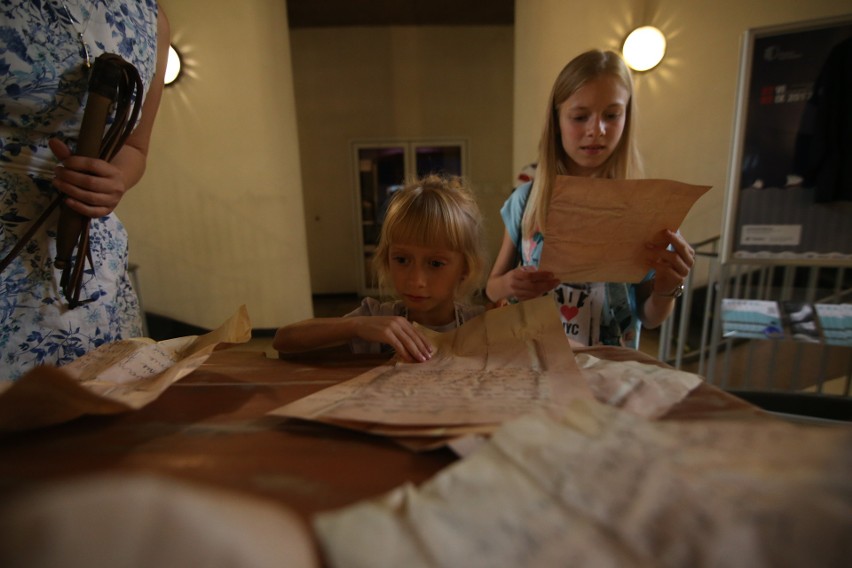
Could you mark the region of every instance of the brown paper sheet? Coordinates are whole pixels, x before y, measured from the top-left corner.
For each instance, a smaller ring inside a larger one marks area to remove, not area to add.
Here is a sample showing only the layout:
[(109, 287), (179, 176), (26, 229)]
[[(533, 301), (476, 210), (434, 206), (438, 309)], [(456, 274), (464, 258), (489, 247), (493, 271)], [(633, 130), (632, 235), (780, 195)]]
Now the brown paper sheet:
[(216, 348), (246, 342), (251, 338), (251, 325), (245, 306), (241, 306), (236, 313), (217, 329), (201, 336), (190, 336), (155, 342), (147, 337), (124, 340), (105, 345), (62, 367), (40, 366), (30, 371), (15, 382), (8, 381), (0, 382), (0, 431), (26, 430), (61, 423), (86, 414), (113, 414), (141, 408), (157, 398), (169, 386), (198, 368)]
[(746, 568), (784, 566), (849, 566), (852, 555), (848, 534), (852, 512), (852, 430), (845, 426), (801, 426), (771, 419), (756, 421), (650, 421), (596, 402), (580, 400), (559, 414), (534, 413), (506, 423), (476, 452), (418, 487), (403, 485), (384, 495), (316, 516), (313, 525), (329, 563), (338, 568), (365, 566), (616, 567), (736, 566)]
[(504, 421), (538, 408), (564, 405), (575, 399), (589, 399), (594, 396), (585, 381), (562, 330), (552, 297), (542, 298), (487, 312), (454, 331), (441, 334), (425, 331), (435, 347), (433, 358), (429, 362), (412, 364), (399, 363), (378, 367), (351, 380), (328, 388), (272, 411), (275, 416), (318, 421), (385, 435), (441, 437), (493, 431)]
[(693, 204), (711, 187), (692, 185), (674, 181), (654, 179), (642, 180), (619, 180), (566, 176), (558, 176), (549, 205), (545, 228), (545, 242), (541, 254), (540, 270), (553, 272), (562, 282), (639, 282), (649, 270), (644, 261), (646, 243), (659, 241), (660, 232), (665, 229), (677, 231)]
[(427, 363), (398, 363), (379, 366), (350, 380), (324, 389), (270, 412), (274, 416), (313, 421), (387, 437), (409, 449), (419, 451), (456, 443), (469, 437), (482, 441), (505, 421), (541, 408), (562, 408), (576, 400), (594, 399), (647, 418), (659, 418), (702, 382), (697, 375), (678, 371), (637, 351), (624, 348), (582, 348), (575, 354), (561, 327), (556, 304), (550, 295), (487, 312), (456, 330), (442, 334), (423, 329), (436, 351)]

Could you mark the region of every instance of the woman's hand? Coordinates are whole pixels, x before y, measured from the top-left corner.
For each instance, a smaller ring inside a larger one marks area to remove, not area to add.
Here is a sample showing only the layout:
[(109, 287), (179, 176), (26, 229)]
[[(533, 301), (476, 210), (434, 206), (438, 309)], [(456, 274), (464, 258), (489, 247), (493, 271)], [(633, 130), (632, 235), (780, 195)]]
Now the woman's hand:
[(65, 202), (71, 210), (87, 217), (94, 218), (106, 216), (114, 210), (128, 189), (120, 169), (106, 161), (99, 159), (73, 155), (67, 145), (60, 140), (55, 138), (48, 141), (50, 148), (61, 163), (55, 169), (54, 187), (65, 195)]
[[(679, 233), (664, 229), (661, 234), (661, 241), (657, 243), (647, 243), (646, 248), (649, 252), (647, 259), (649, 266), (655, 270), (655, 276), (653, 282), (653, 294), (660, 296), (672, 297), (675, 290), (684, 283), (695, 262), (695, 252)], [(669, 244), (673, 250), (669, 250)]]
[(551, 271), (540, 271), (533, 267), (529, 266), (515, 268), (504, 275), (505, 283), (510, 293), (509, 295), (514, 297), (521, 301), (538, 297), (556, 287), (560, 282)]
[(367, 341), (389, 344), (405, 362), (421, 362), (429, 360), (432, 355), (432, 346), (422, 333), (410, 322), (406, 318), (399, 316), (363, 316), (354, 318), (356, 336)]

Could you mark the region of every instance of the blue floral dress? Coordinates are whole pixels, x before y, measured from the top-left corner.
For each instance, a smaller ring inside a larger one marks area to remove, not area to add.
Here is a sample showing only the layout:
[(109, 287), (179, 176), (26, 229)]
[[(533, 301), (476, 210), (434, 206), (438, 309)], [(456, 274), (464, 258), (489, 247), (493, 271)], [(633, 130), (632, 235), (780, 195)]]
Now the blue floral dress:
[[(56, 136), (75, 148), (86, 98), (88, 78), (83, 47), (76, 34), (80, 33), (92, 60), (103, 52), (117, 53), (136, 66), (143, 80), (145, 94), (152, 79), (156, 63), (157, 3), (153, 0), (0, 0), (0, 258), (5, 257), (37, 217), (46, 209), (58, 192), (51, 186), (56, 159), (48, 147), (48, 140)], [(100, 345), (120, 339), (141, 335), (140, 307), (127, 272), (128, 247), (126, 231), (114, 213), (90, 222), (90, 243), (94, 269), (87, 265), (80, 298), (94, 300), (70, 310), (59, 288), (60, 272), (53, 267), (58, 208), (47, 220), (15, 260), (0, 275), (0, 379), (14, 379), (33, 367), (45, 363), (61, 365)]]

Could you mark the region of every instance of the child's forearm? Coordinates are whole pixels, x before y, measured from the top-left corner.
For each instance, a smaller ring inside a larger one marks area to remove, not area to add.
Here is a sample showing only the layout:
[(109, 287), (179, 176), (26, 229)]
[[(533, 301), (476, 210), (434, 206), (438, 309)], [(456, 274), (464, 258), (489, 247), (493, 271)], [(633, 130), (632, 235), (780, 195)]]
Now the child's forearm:
[(486, 295), (489, 300), (493, 302), (497, 302), (506, 298), (511, 294), (508, 286), (505, 282), (505, 274), (498, 276), (490, 276), (486, 284)]
[(676, 297), (668, 295), (662, 295), (654, 293), (652, 281), (644, 282), (639, 295), (640, 314), (640, 319), (645, 328), (654, 329), (663, 323), (672, 314), (676, 301)]
[(352, 318), (338, 317), (340, 318), (315, 318), (281, 327), (276, 332), (273, 342), (273, 348), (282, 353), (290, 353), (335, 346), (342, 344), (355, 337), (354, 322)]

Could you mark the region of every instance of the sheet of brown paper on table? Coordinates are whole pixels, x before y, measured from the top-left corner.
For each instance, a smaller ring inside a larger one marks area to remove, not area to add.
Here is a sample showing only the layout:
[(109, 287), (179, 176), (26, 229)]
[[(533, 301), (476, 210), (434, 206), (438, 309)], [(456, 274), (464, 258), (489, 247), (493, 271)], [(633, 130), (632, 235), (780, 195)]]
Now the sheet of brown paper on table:
[(61, 367), (45, 366), (36, 367), (14, 382), (6, 381), (0, 382), (0, 431), (24, 430), (61, 423), (86, 414), (113, 414), (141, 408), (157, 398), (169, 386), (198, 368), (216, 348), (248, 341), (251, 336), (251, 325), (245, 306), (241, 306), (236, 313), (217, 329), (201, 336), (188, 336), (157, 342), (148, 338), (137, 338), (119, 341), (104, 345)]
[(589, 353), (578, 352), (575, 358), (598, 401), (646, 418), (659, 418), (666, 414), (673, 406), (685, 398), (687, 394), (699, 385), (702, 380), (698, 375), (668, 367), (645, 363), (636, 360), (618, 361), (595, 357)]
[(536, 412), (505, 423), (481, 449), (417, 487), (407, 484), (381, 496), (315, 516), (314, 529), (329, 563), (337, 568), (354, 568), (359, 566), (588, 567), (773, 566), (848, 566), (852, 553), (847, 536), (852, 510), (852, 430), (845, 426), (803, 426), (769, 418), (758, 420), (650, 421), (592, 401), (576, 401), (559, 416)]
[(649, 271), (643, 260), (646, 254), (645, 243), (659, 241), (660, 232), (665, 229), (677, 231), (693, 204), (711, 187), (691, 185), (675, 181), (654, 179), (640, 180), (619, 180), (566, 176), (557, 176), (550, 202), (545, 227), (545, 237), (539, 270), (553, 272), (562, 282), (639, 282)]
[(563, 406), (574, 399), (589, 399), (593, 396), (578, 367), (564, 333), (552, 297), (541, 298), (489, 311), (453, 331), (441, 334), (425, 331), (435, 347), (433, 358), (426, 363), (383, 365), (343, 383), (330, 387), (272, 411), (270, 415), (317, 421), (386, 435), (415, 436), (442, 436), (491, 431), (507, 420), (535, 409), (554, 405)]

